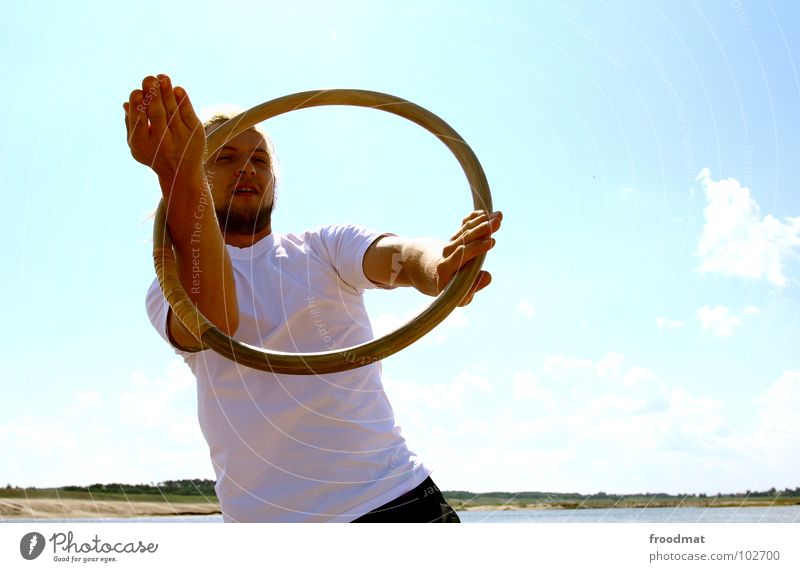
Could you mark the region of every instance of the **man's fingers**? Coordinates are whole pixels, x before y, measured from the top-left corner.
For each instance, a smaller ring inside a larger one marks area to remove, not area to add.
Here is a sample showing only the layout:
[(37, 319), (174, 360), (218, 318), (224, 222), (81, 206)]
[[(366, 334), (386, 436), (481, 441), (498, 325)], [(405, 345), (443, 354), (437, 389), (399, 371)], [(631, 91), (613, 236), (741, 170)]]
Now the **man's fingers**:
[(143, 104), (147, 117), (151, 123), (154, 130), (160, 139), (166, 129), (167, 123), (166, 110), (160, 95), (160, 80), (152, 76), (147, 76), (142, 83), (144, 95), (144, 100)]
[(457, 240), (459, 236), (460, 236), (477, 224), (479, 224), (485, 220), (487, 215), (486, 211), (474, 211), (463, 219), (461, 227), (452, 235), (451, 240)]
[(489, 239), (492, 233), (496, 232), (500, 227), (500, 220), (496, 219), (486, 221), (466, 232), (460, 236), (456, 237), (443, 248), (443, 255), (447, 256), (457, 248), (462, 245), (467, 246), (474, 243)]
[(481, 271), (478, 276), (475, 280), (466, 298), (471, 298), (477, 292), (483, 289), (490, 284), (492, 279), (490, 273), (486, 271)]
[(469, 243), (479, 239), (482, 239), (489, 236), (500, 228), (501, 224), (501, 218), (490, 218), (483, 222), (474, 226), (463, 235), (463, 243)]
[(487, 252), (493, 247), (495, 243), (494, 239), (490, 238), (485, 240), (473, 242), (465, 245), (463, 244), (456, 247), (445, 259), (444, 265), (453, 275), (460, 268), (468, 262), (478, 256)]
[(130, 141), (130, 126), (128, 120), (128, 111), (129, 103), (127, 102), (123, 102), (124, 116), (124, 120), (126, 131), (126, 140)]
[(467, 215), (467, 216), (463, 218), (462, 222), (462, 226), (467, 224), (470, 221), (476, 218), (486, 214), (487, 210), (475, 210)]
[(177, 100), (180, 114), (186, 126), (193, 130), (194, 129), (202, 125), (194, 110), (188, 95), (184, 88), (177, 86), (174, 89), (174, 93)]
[(181, 118), (174, 116), (177, 112), (178, 106), (175, 95), (173, 91), (170, 78), (167, 75), (161, 74), (158, 77), (159, 83), (160, 97), (165, 109), (167, 116), (167, 123), (170, 124)]
[(127, 110), (128, 144), (132, 147), (139, 146), (145, 143), (149, 136), (148, 120), (144, 111), (144, 100), (142, 90), (133, 90), (130, 95)]
[(490, 284), (492, 280), (491, 274), (486, 271), (481, 271), (475, 281), (469, 292), (459, 304), (459, 306), (466, 306), (471, 302), (475, 294)]
[(459, 238), (471, 230), (487, 222), (496, 227), (495, 230), (499, 227), (499, 222), (502, 221), (502, 212), (498, 211), (491, 213), (484, 211), (475, 211), (464, 219), (461, 227), (450, 239), (455, 241), (460, 239)]

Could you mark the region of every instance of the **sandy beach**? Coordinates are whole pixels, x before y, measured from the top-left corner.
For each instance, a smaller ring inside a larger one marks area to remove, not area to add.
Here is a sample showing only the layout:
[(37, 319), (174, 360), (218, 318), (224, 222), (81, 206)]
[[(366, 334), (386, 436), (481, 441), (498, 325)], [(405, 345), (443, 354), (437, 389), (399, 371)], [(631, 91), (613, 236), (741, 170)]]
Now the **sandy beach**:
[(509, 511), (524, 510), (542, 508), (547, 508), (534, 505), (528, 505), (524, 506), (514, 505), (476, 505), (462, 506), (455, 504), (454, 507), (458, 512), (465, 511)]
[(66, 499), (0, 499), (0, 517), (19, 518), (120, 518), (130, 517), (220, 514), (219, 505), (215, 503), (183, 503), (116, 501), (101, 501)]
[[(214, 503), (179, 503), (128, 501), (101, 501), (66, 499), (0, 499), (0, 518), (45, 518), (49, 519), (66, 518), (116, 518), (220, 514), (219, 504)], [(477, 505), (466, 507), (459, 507), (458, 511), (497, 511), (520, 510), (520, 506)]]

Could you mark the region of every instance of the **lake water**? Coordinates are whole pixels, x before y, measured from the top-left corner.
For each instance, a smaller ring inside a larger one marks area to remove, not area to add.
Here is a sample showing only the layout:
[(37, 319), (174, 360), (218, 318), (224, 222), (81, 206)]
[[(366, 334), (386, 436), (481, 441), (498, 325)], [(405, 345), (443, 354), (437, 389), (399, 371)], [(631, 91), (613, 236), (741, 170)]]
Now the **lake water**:
[(536, 510), (479, 512), (475, 511), (459, 513), (462, 522), (481, 522), (504, 523), (520, 522), (533, 523), (729, 523), (733, 522), (744, 523), (800, 523), (800, 506), (780, 507), (702, 508), (689, 507), (628, 509)]
[[(475, 511), (466, 511), (458, 513), (463, 523), (800, 523), (800, 506), (781, 506), (777, 507), (706, 508), (683, 507), (673, 508), (617, 509), (543, 510)], [(163, 523), (167, 522), (184, 523), (211, 523), (222, 522), (221, 515), (206, 516), (166, 517), (115, 519), (73, 519), (69, 520), (29, 519), (2, 519), (3, 522), (54, 522), (109, 523), (116, 522)]]

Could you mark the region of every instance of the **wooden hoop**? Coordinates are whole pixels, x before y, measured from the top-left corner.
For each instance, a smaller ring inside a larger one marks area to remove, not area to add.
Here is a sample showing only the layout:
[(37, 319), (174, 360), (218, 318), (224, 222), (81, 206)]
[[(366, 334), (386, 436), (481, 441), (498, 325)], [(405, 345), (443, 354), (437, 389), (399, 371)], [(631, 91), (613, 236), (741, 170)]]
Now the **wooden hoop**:
[[(485, 258), (484, 253), (460, 269), (452, 281), (422, 313), (403, 326), (377, 339), (355, 346), (327, 352), (297, 354), (269, 351), (236, 341), (223, 333), (203, 316), (189, 298), (179, 280), (171, 238), (167, 229), (165, 208), (162, 200), (157, 210), (154, 224), (153, 251), (156, 272), (163, 292), (174, 313), (201, 344), (238, 363), (256, 369), (284, 374), (323, 374), (353, 369), (376, 362), (401, 350), (422, 337), (445, 319), (466, 296), (478, 275)], [(383, 93), (352, 89), (334, 89), (303, 92), (281, 97), (261, 104), (232, 118), (214, 130), (207, 140), (207, 151), (209, 155), (243, 131), (265, 120), (294, 110), (329, 105), (342, 105), (366, 107), (392, 113), (418, 124), (440, 139), (451, 151), (463, 169), (470, 186), (475, 209), (492, 212), (492, 201), (488, 183), (477, 157), (461, 136), (439, 117), (414, 103)]]

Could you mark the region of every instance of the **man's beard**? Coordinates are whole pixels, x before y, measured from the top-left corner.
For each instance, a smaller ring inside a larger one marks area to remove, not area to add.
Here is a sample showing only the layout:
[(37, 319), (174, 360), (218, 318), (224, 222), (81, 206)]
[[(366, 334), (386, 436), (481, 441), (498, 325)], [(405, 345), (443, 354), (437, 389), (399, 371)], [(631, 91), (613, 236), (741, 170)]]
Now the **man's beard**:
[(230, 209), (230, 203), (225, 207), (220, 209), (216, 209), (216, 215), (222, 232), (239, 235), (256, 234), (271, 224), (271, 215), (273, 208), (273, 203), (264, 206), (260, 206), (256, 211), (243, 212), (237, 209)]

